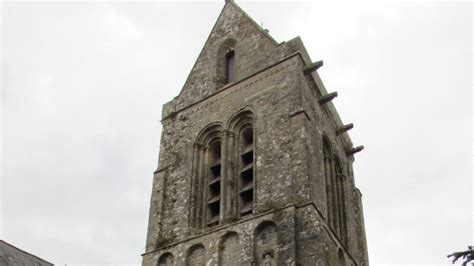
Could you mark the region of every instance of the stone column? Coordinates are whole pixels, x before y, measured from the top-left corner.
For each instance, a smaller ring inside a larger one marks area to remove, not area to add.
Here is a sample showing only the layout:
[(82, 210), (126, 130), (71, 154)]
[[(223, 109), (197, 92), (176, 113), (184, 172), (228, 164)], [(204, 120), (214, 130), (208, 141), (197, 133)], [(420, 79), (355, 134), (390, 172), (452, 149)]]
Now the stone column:
[(206, 191), (205, 182), (206, 184), (206, 178), (207, 155), (206, 157), (207, 151), (207, 147), (201, 144), (199, 146), (199, 162), (197, 178), (198, 182), (198, 195), (196, 204), (198, 208), (197, 213), (197, 219), (198, 223), (197, 224), (199, 228), (205, 227), (204, 219), (205, 221), (207, 203), (205, 199)]
[(235, 202), (236, 198), (234, 168), (234, 162), (236, 158), (235, 153), (236, 148), (235, 145), (235, 135), (231, 131), (225, 130), (223, 137), (223, 156), (222, 161), (223, 163), (221, 191), (222, 189), (221, 195), (223, 201), (221, 207), (221, 212), (223, 215), (224, 222), (229, 222), (235, 218)]
[(223, 133), (221, 147), (221, 174), (220, 181), (221, 179), (220, 188), (220, 196), (221, 200), (220, 207), (220, 217), (219, 219), (221, 223), (227, 221), (228, 217), (228, 205), (230, 201), (229, 195), (227, 170), (228, 166), (228, 155), (229, 151), (228, 142), (228, 137), (229, 135), (227, 130), (224, 130)]
[(337, 186), (338, 206), (339, 220), (338, 218), (339, 224), (340, 240), (345, 244), (347, 249), (347, 238), (346, 217), (345, 188), (344, 184), (346, 177), (342, 174), (337, 174), (336, 177)]
[(191, 192), (190, 199), (190, 210), (189, 223), (188, 223), (190, 227), (199, 227), (199, 221), (198, 217), (199, 217), (198, 213), (200, 208), (199, 207), (199, 193), (201, 192), (200, 185), (200, 178), (199, 173), (201, 152), (200, 148), (202, 145), (196, 141), (193, 146), (192, 169), (191, 183), (190, 194)]
[(331, 159), (330, 155), (326, 154), (324, 154), (324, 166), (326, 183), (327, 211), (327, 221), (329, 226), (333, 228), (334, 214), (333, 212), (334, 208), (333, 194), (332, 185), (332, 168)]

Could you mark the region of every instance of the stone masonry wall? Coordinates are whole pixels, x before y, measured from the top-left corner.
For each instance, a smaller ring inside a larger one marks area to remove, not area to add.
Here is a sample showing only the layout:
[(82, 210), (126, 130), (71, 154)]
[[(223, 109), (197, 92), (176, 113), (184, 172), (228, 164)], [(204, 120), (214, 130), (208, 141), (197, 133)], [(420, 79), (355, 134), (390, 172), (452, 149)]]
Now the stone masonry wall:
[[(163, 106), (162, 131), (158, 168), (154, 174), (146, 248), (142, 265), (368, 265), (367, 251), (360, 193), (355, 185), (352, 167), (354, 158), (345, 154), (352, 144), (347, 132), (337, 136), (335, 129), (343, 124), (331, 102), (322, 105), (317, 101), (327, 93), (317, 72), (304, 76), (303, 69), (311, 60), (299, 37), (279, 45), (234, 3), (230, 0), (222, 11), (179, 96)], [(217, 127), (223, 135), (223, 148), (232, 141), (231, 120), (244, 111), (252, 114), (254, 137), (254, 202), (252, 215), (241, 217), (232, 216), (237, 205), (231, 200), (236, 190), (230, 176), (237, 164), (226, 154), (222, 159), (227, 164), (222, 181), (230, 184), (221, 187), (222, 197), (220, 224), (214, 227), (201, 226), (194, 220), (199, 219), (193, 211), (200, 198), (194, 195), (203, 187), (196, 181), (201, 165), (197, 150), (202, 148), (198, 138), (206, 129)], [(347, 241), (330, 226), (328, 220), (328, 198), (323, 149), (323, 137), (328, 140), (332, 153), (340, 159), (342, 187), (338, 188), (345, 213)], [(236, 82), (223, 84), (222, 67), (226, 49), (234, 49), (236, 57)]]
[[(294, 172), (304, 173), (293, 160), (301, 156), (300, 149), (295, 149), (292, 141), (294, 133), (292, 128), (290, 114), (297, 100), (297, 95), (293, 86), (297, 81), (291, 79), (291, 73), (302, 67), (299, 58), (295, 57), (235, 86), (232, 90), (227, 90), (215, 95), (207, 101), (199, 103), (164, 121), (163, 132), (160, 154), (160, 170), (155, 174), (154, 189), (163, 193), (154, 193), (151, 215), (158, 218), (160, 222), (150, 221), (148, 248), (152, 249), (155, 242), (173, 238), (177, 239), (188, 234), (189, 201), (192, 165), (192, 148), (198, 134), (206, 126), (212, 123), (219, 123), (224, 124), (234, 115), (244, 108), (252, 110), (256, 117), (255, 125), (256, 137), (256, 191), (256, 208), (264, 210), (266, 206), (282, 206), (290, 202), (298, 195), (292, 192), (292, 177)], [(282, 185), (275, 186), (275, 181)], [(157, 232), (161, 230), (161, 237)]]
[[(277, 229), (275, 233), (275, 237), (279, 248), (275, 250), (275, 265), (290, 265), (295, 259), (295, 254), (296, 250), (294, 238), (294, 222), (295, 208), (290, 206), (276, 211), (270, 211), (257, 216), (229, 224), (221, 228), (209, 231), (196, 237), (190, 237), (163, 247), (159, 250), (146, 253), (144, 257), (143, 265), (159, 265), (158, 262), (164, 254), (172, 254), (174, 265), (207, 265), (211, 266), (220, 265), (246, 265), (250, 266), (254, 260), (254, 253), (258, 252), (254, 243), (255, 235), (259, 232), (258, 228), (270, 226), (274, 224)], [(195, 246), (202, 246), (203, 250), (204, 264), (193, 264), (194, 257), (190, 253)], [(226, 256), (225, 249), (232, 249), (231, 251), (238, 260), (230, 263), (223, 264)], [(236, 238), (238, 241), (226, 246), (229, 236)]]

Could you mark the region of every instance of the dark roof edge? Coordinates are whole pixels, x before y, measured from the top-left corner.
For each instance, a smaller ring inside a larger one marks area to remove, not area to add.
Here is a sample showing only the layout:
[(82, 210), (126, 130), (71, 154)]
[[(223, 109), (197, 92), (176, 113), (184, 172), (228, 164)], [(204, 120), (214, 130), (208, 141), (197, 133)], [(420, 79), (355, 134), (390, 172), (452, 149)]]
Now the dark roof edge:
[(36, 258), (52, 265), (54, 265), (54, 264), (48, 261), (28, 252), (17, 247), (1, 239), (0, 238), (0, 242), (2, 242), (11, 247), (17, 250), (27, 254)]

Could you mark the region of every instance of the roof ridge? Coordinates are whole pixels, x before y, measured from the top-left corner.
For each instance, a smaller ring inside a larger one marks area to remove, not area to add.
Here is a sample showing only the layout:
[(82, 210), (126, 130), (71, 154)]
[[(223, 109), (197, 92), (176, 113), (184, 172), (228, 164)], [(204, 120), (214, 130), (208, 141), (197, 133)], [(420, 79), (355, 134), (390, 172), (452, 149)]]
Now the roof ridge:
[(251, 21), (254, 26), (265, 36), (271, 40), (274, 44), (278, 45), (279, 43), (264, 29), (249, 15), (237, 4), (233, 1), (228, 2), (231, 4), (239, 10), (245, 17)]

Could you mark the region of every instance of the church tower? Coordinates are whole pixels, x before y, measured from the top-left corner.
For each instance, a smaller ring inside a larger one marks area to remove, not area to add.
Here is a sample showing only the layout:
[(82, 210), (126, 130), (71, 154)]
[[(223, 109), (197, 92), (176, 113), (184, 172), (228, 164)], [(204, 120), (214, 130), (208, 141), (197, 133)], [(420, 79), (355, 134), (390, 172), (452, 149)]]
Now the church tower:
[(364, 147), (354, 147), (347, 132), (353, 124), (343, 124), (332, 102), (338, 94), (326, 90), (316, 70), (323, 65), (322, 61), (312, 62), (299, 36), (287, 42), (278, 43), (237, 5), (232, 1), (227, 1), (179, 95), (163, 106), (161, 142), (158, 167), (154, 173), (146, 248), (143, 258), (143, 266), (166, 265), (286, 265), (290, 266), (335, 265), (369, 265), (360, 191), (355, 187), (353, 170), (354, 154)]

